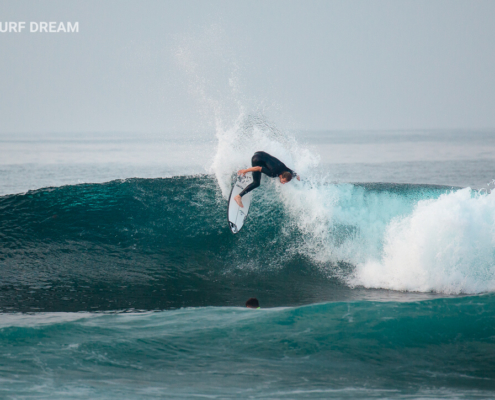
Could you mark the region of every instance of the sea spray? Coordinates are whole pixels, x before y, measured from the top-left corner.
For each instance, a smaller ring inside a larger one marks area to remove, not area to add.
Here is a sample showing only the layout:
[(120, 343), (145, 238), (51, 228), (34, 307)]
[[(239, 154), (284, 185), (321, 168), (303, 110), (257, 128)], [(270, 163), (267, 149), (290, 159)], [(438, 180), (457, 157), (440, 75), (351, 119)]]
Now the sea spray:
[[(446, 188), (440, 189), (419, 185), (411, 190), (405, 190), (406, 185), (385, 184), (386, 190), (373, 189), (373, 185), (333, 185), (331, 169), (324, 177), (316, 173), (320, 158), (301, 145), (289, 134), (268, 121), (265, 113), (247, 105), (240, 83), (234, 55), (222, 30), (216, 25), (211, 25), (200, 37), (183, 39), (177, 49), (177, 59), (189, 78), (191, 91), (204, 107), (205, 113), (215, 129), (217, 148), (209, 170), (214, 176), (224, 199), (228, 197), (236, 170), (250, 166), (251, 157), (255, 151), (265, 151), (278, 158), (301, 175), (304, 181), (282, 186), (274, 180), (263, 178), (261, 187), (255, 191), (253, 201), (259, 205), (257, 210), (252, 210), (246, 225), (250, 228), (239, 241), (247, 248), (249, 240), (259, 255), (260, 243), (268, 241), (278, 248), (280, 253), (269, 260), (259, 258), (250, 250), (236, 257), (231, 270), (264, 266), (281, 267), (296, 257), (303, 257), (331, 276), (336, 276), (352, 287), (383, 288), (401, 290), (448, 293), (476, 293), (494, 290), (494, 222), (490, 195), (467, 190), (445, 194)], [(261, 228), (262, 224), (268, 224), (276, 234), (264, 238), (259, 234), (266, 231)], [(276, 216), (270, 215), (276, 209)]]
[(396, 217), (388, 225), (385, 233), (383, 253), (379, 259), (371, 259), (357, 265), (355, 272), (348, 282), (368, 287), (418, 291), (435, 291), (445, 293), (471, 293), (490, 292), (495, 290), (495, 192), (481, 193), (468, 188), (444, 194), (437, 199), (420, 200), (410, 214)]
[(210, 171), (215, 174), (223, 195), (227, 198), (232, 184), (232, 175), (240, 169), (251, 167), (251, 159), (256, 151), (264, 151), (274, 156), (307, 179), (319, 163), (319, 157), (300, 145), (294, 137), (278, 129), (261, 114), (255, 114), (247, 115), (241, 114), (236, 120), (232, 126), (226, 129), (222, 126), (217, 126), (216, 135), (218, 141), (217, 150)]
[(308, 179), (319, 162), (319, 157), (297, 142), (293, 135), (280, 128), (267, 117), (267, 107), (263, 106), (263, 101), (250, 98), (246, 95), (235, 53), (223, 29), (217, 23), (204, 27), (201, 36), (184, 36), (177, 39), (174, 53), (177, 64), (182, 70), (186, 79), (188, 90), (200, 107), (205, 127), (214, 128), (217, 147), (208, 171), (215, 176), (224, 198), (228, 198), (232, 184), (232, 175), (242, 168), (251, 167), (251, 158), (256, 151), (265, 151), (280, 159), (288, 166)]

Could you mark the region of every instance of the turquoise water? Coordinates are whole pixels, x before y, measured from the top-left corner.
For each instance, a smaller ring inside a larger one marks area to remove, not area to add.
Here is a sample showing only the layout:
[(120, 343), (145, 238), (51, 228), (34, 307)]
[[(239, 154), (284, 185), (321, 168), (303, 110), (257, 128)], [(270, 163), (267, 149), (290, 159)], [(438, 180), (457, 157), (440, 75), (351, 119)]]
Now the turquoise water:
[[(297, 140), (259, 123), (217, 133), (216, 140), (167, 141), (155, 146), (157, 139), (100, 138), (98, 134), (80, 141), (54, 136), (50, 140), (4, 139), (0, 164), (0, 383), (0, 398), (89, 398), (346, 398), (494, 398), (495, 392), (494, 360), (495, 324), (495, 194), (491, 193), (493, 135), (486, 132), (465, 136), (458, 133), (362, 134), (302, 135)], [(301, 174), (302, 181), (283, 186), (263, 178), (242, 233), (233, 236), (227, 227), (226, 200), (235, 170), (245, 166), (254, 151), (263, 149), (277, 156)], [(260, 300), (261, 310), (244, 309), (245, 300), (254, 296)]]
[[(350, 287), (347, 283), (356, 267), (371, 259), (380, 259), (387, 226), (395, 217), (411, 213), (415, 204), (422, 199), (437, 199), (443, 194), (451, 197), (454, 192), (449, 187), (387, 184), (339, 185), (328, 184), (318, 187), (318, 191), (333, 199), (328, 206), (333, 218), (316, 220), (296, 210), (296, 218), (269, 186), (252, 205), (249, 223), (239, 236), (225, 229), (226, 206), (215, 180), (210, 176), (155, 179), (134, 179), (98, 184), (85, 184), (37, 190), (22, 194), (0, 197), (1, 267), (0, 311), (72, 311), (138, 309), (150, 310), (167, 308), (209, 306), (241, 306), (250, 296), (258, 296), (265, 306), (288, 306), (333, 300), (425, 297), (437, 295), (393, 292)], [(471, 292), (466, 284), (471, 272), (466, 270), (455, 293)], [(494, 282), (489, 270), (478, 281)], [(328, 235), (321, 236), (322, 227)]]
[(136, 314), (54, 313), (30, 315), (3, 315), (1, 325), (0, 367), (3, 374), (0, 392), (4, 397), (68, 399), (77, 398), (281, 398), (493, 398), (494, 381), (493, 356), (495, 349), (495, 298), (490, 295), (402, 303), (361, 301), (324, 303), (297, 307), (254, 310), (231, 307), (192, 308)]

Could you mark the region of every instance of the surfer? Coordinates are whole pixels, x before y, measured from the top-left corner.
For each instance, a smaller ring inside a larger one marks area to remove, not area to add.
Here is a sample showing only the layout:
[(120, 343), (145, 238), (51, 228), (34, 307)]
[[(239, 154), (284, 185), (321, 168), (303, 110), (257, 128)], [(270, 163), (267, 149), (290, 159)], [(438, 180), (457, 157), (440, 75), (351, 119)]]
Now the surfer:
[(246, 306), (247, 308), (258, 309), (260, 308), (259, 302), (257, 298), (249, 298), (246, 302)]
[(291, 181), (293, 177), (295, 177), (300, 180), (299, 176), (278, 159), (263, 151), (259, 151), (254, 154), (252, 158), (252, 168), (244, 169), (238, 171), (238, 175), (244, 175), (249, 172), (252, 172), (253, 182), (249, 185), (240, 193), (233, 198), (240, 207), (244, 207), (242, 203), (242, 196), (243, 196), (259, 186), (260, 186), (261, 174), (262, 172), (270, 177), (274, 178), (278, 176), (281, 184), (284, 184)]

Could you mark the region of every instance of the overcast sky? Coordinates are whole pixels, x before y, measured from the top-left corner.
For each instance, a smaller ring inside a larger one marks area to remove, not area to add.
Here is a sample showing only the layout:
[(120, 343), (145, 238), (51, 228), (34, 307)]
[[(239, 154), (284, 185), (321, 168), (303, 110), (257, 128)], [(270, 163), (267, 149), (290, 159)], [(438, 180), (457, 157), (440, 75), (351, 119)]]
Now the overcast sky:
[(0, 132), (159, 132), (211, 130), (215, 111), (222, 119), (234, 118), (242, 107), (247, 113), (261, 110), (279, 125), (291, 129), (464, 129), (495, 128), (495, 1), (368, 1), (205, 1), (1, 1), (1, 22), (16, 21), (79, 22), (79, 33), (30, 33), (28, 28), (21, 33), (0, 33)]

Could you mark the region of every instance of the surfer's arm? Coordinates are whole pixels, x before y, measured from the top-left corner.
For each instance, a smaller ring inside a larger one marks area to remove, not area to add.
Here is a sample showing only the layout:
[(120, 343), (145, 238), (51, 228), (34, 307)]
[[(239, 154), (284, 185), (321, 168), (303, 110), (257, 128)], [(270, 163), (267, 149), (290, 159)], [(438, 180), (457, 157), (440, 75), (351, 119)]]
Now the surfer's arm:
[(295, 171), (291, 170), (288, 167), (287, 170), (291, 173), (293, 178), (295, 177), (298, 181), (300, 181), (300, 177)]
[(262, 167), (260, 166), (255, 166), (250, 168), (244, 169), (242, 169), (238, 171), (238, 175), (244, 175), (249, 172), (260, 172), (262, 171)]

